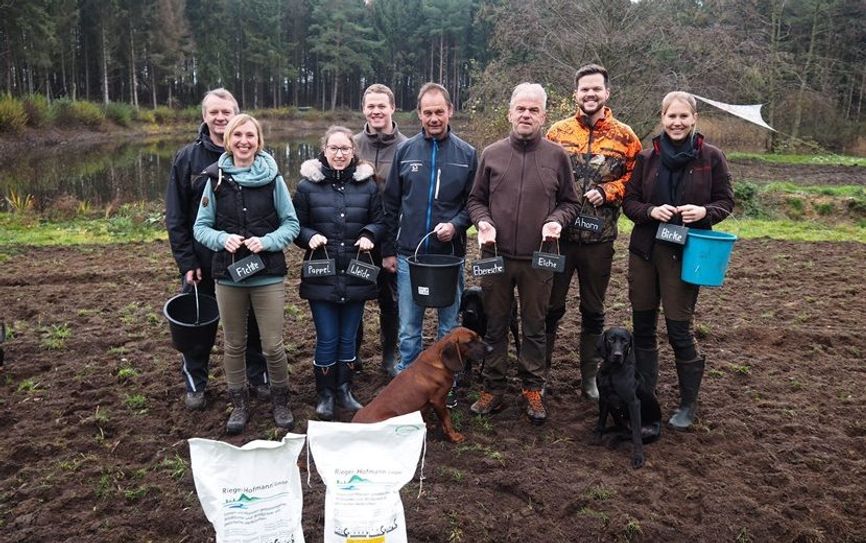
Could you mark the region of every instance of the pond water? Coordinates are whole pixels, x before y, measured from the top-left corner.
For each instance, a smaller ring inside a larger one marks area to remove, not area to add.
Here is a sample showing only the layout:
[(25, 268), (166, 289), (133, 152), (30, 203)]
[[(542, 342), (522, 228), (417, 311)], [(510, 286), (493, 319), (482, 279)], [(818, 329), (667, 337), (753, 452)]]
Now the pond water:
[[(60, 197), (68, 195), (97, 207), (111, 203), (144, 202), (163, 202), (174, 154), (194, 137), (194, 131), (188, 138), (169, 137), (139, 141), (128, 141), (83, 147), (74, 143), (37, 148), (31, 152), (7, 159), (0, 167), (0, 210), (9, 210), (5, 197), (12, 191), (20, 196), (32, 195), (37, 212), (46, 210)], [(299, 168), (303, 161), (317, 155), (319, 133), (292, 135), (270, 133), (265, 135), (266, 149), (274, 156), (289, 187), (293, 191), (299, 177)]]

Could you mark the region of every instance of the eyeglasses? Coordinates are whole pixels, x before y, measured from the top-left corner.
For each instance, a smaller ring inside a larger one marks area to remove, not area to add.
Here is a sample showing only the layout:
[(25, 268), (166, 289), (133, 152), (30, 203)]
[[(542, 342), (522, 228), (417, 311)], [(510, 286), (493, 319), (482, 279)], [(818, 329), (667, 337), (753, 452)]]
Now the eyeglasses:
[(348, 147), (326, 146), (326, 150), (334, 154), (340, 154), (347, 155), (352, 153), (353, 149), (352, 147)]

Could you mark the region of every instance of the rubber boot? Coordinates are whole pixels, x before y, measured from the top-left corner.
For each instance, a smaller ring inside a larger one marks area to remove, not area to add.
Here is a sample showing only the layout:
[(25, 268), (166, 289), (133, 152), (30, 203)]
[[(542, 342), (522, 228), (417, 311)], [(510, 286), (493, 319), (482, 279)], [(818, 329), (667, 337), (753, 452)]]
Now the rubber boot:
[[(658, 349), (653, 349), (635, 348), (635, 352), (636, 369), (638, 374), (644, 382), (647, 389), (655, 396), (658, 376)], [(643, 425), (641, 429), (642, 439), (646, 442), (655, 441), (661, 436), (661, 423), (657, 422), (649, 425)]]
[(705, 365), (705, 358), (701, 356), (693, 360), (687, 361), (676, 360), (676, 368), (680, 391), (680, 406), (669, 420), (668, 424), (672, 429), (680, 431), (688, 430), (694, 422), (697, 410), (697, 400)]
[(233, 408), (226, 425), (226, 433), (234, 435), (242, 433), (249, 419), (249, 406), (248, 393), (245, 386), (243, 389), (229, 389), (228, 392)]
[(398, 361), (398, 351), (397, 347), (398, 333), (398, 320), (395, 315), (384, 312), (380, 314), (380, 337), (382, 349), (382, 360), (381, 365), (383, 370), (392, 378), (396, 375), (395, 368)]
[(273, 410), (273, 415), (276, 426), (289, 431), (294, 427), (294, 418), (292, 413), (288, 406), (288, 386), (271, 386), (271, 399)]
[(353, 373), (355, 372), (355, 363), (338, 362), (336, 365), (337, 373), (336, 403), (342, 408), (352, 412), (360, 410), (363, 406), (353, 397), (351, 389)]
[(336, 365), (332, 365), (326, 367), (314, 366), (314, 370), (317, 394), (317, 402), (315, 410), (317, 416), (320, 420), (327, 421), (333, 420), (334, 413), (337, 383), (336, 379), (337, 369)]
[(581, 381), (581, 387), (583, 395), (591, 400), (598, 401), (598, 391), (596, 379), (599, 366), (601, 361), (597, 351), (597, 342), (601, 334), (581, 333), (580, 340), (580, 359)]

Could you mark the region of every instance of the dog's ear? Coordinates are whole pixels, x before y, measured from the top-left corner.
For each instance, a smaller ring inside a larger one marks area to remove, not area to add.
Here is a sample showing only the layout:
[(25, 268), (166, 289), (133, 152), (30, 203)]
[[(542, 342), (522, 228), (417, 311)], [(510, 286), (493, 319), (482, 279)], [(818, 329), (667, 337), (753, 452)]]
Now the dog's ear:
[(607, 349), (607, 331), (604, 331), (598, 338), (596, 346), (599, 355), (604, 359), (606, 359), (608, 354)]
[(463, 370), (463, 360), (459, 351), (460, 347), (458, 342), (454, 341), (455, 342), (448, 342), (441, 352), (441, 355), (443, 363), (449, 370), (456, 372)]

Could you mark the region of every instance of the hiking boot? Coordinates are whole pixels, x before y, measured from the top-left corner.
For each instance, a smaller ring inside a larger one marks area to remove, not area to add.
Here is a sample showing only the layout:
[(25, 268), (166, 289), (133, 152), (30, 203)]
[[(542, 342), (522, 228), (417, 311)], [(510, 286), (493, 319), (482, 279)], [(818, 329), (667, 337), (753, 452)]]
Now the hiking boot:
[(288, 386), (278, 387), (271, 387), (271, 398), (273, 411), (273, 415), (276, 426), (291, 431), (294, 426), (294, 418), (288, 405)]
[(187, 392), (185, 396), (185, 405), (187, 409), (192, 410), (203, 410), (205, 407), (205, 397), (204, 392)]
[(226, 432), (233, 435), (240, 434), (244, 430), (249, 418), (249, 414), (248, 393), (246, 388), (235, 390), (229, 389), (228, 392), (233, 408), (226, 425)]
[(503, 398), (501, 394), (496, 394), (485, 391), (481, 391), (479, 398), (470, 408), (473, 413), (481, 415), (487, 415), (495, 412), (502, 408)]
[(270, 401), (271, 397), (271, 389), (269, 384), (262, 383), (264, 384), (255, 385), (251, 387), (253, 393), (259, 400), (264, 401)]
[(446, 406), (449, 410), (457, 407), (458, 403), (457, 390), (457, 386), (452, 386), (447, 395), (446, 400)]
[(526, 413), (529, 418), (531, 423), (539, 425), (545, 422), (547, 415), (540, 390), (528, 390), (524, 389), (522, 394), (527, 403), (526, 408)]

